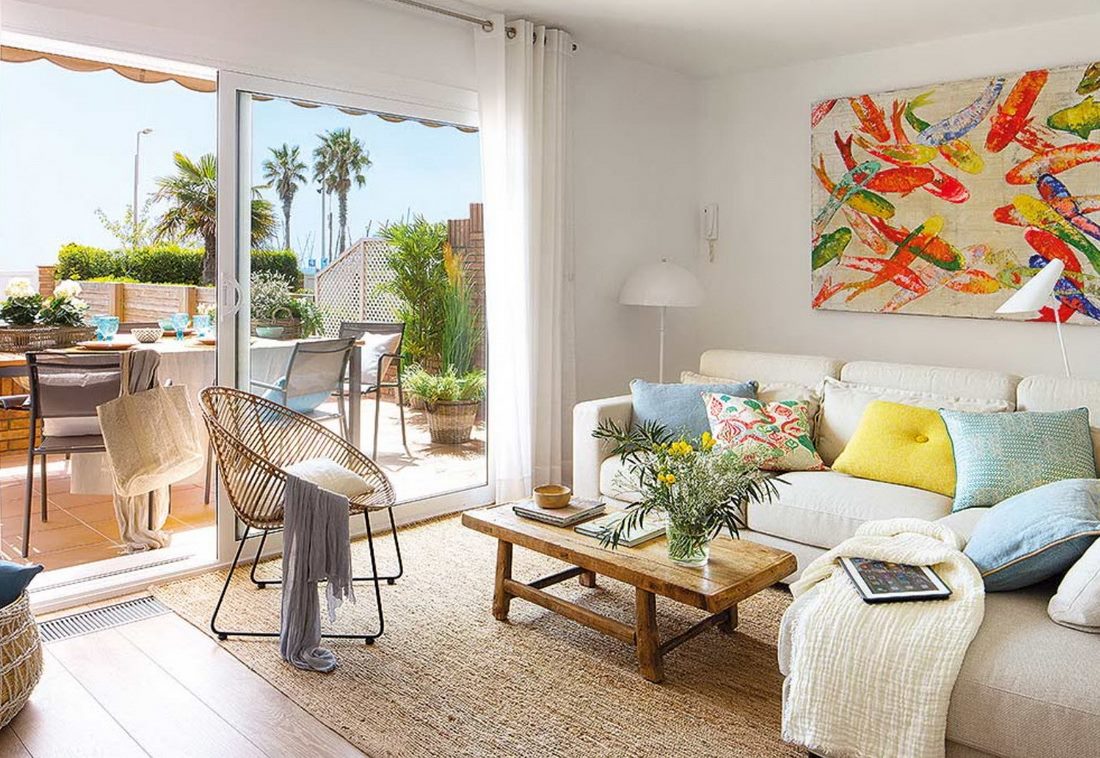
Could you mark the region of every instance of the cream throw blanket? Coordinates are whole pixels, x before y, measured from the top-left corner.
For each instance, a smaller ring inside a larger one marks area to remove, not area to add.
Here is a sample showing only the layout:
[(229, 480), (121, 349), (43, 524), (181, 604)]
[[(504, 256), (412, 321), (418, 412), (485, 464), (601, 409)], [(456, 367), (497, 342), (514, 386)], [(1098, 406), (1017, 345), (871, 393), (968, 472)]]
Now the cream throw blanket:
[[(854, 536), (810, 564), (791, 590), (802, 606), (791, 627), (789, 674), (783, 687), (782, 739), (833, 758), (927, 758), (944, 755), (947, 714), (953, 687), (968, 647), (983, 620), (985, 590), (978, 570), (961, 551), (962, 540), (946, 526), (918, 519), (895, 519), (864, 523)], [(841, 555), (933, 567), (953, 592), (947, 600), (875, 604), (865, 604), (836, 559)]]

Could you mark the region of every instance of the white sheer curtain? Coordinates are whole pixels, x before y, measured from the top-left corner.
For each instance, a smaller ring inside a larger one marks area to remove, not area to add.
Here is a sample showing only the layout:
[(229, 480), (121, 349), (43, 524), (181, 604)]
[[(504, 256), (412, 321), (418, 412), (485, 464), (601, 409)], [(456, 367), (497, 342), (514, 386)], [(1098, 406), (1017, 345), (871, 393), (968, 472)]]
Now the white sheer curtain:
[(497, 502), (525, 496), (533, 485), (563, 480), (564, 423), (574, 398), (571, 211), (568, 202), (568, 125), (567, 115), (568, 63), (574, 46), (569, 34), (520, 20), (507, 23), (517, 32), (509, 40), (502, 16), (495, 16), (493, 33), (475, 30), (478, 63), (486, 236), (487, 325), (489, 337), (489, 437), (494, 462)]

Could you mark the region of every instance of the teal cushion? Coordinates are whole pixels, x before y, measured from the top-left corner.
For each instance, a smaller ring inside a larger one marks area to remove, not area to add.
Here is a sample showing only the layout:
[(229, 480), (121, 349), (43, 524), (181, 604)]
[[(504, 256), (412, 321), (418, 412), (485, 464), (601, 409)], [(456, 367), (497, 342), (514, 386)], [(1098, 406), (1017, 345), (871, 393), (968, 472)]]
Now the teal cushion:
[[(319, 406), (328, 400), (332, 392), (319, 392), (312, 394), (289, 398), (285, 405), (292, 410), (305, 415), (309, 415)], [(262, 397), (277, 403), (282, 404), (283, 393), (275, 390), (267, 390)], [(275, 383), (279, 388), (284, 388), (286, 384), (286, 377), (282, 376)]]
[(636, 379), (630, 383), (633, 412), (633, 425), (638, 426), (648, 422), (658, 422), (670, 431), (690, 437), (696, 437), (710, 431), (710, 427), (703, 395), (709, 393), (723, 394), (743, 398), (755, 399), (757, 387), (756, 381), (707, 384), (659, 384)]
[(988, 591), (1001, 591), (1020, 589), (1060, 574), (1074, 564), (1100, 534), (1100, 481), (1089, 478), (1057, 481), (1016, 495), (992, 507), (974, 529), (965, 551), (981, 572)]
[(992, 506), (1012, 496), (1054, 481), (1079, 478), (1091, 479), (1097, 477), (1087, 408), (1050, 412), (985, 413), (940, 410), (952, 441), (957, 477), (953, 511), (976, 506)]
[(43, 570), (43, 566), (38, 564), (24, 565), (6, 561), (0, 561), (0, 608), (5, 607), (15, 601), (26, 588), (34, 577)]

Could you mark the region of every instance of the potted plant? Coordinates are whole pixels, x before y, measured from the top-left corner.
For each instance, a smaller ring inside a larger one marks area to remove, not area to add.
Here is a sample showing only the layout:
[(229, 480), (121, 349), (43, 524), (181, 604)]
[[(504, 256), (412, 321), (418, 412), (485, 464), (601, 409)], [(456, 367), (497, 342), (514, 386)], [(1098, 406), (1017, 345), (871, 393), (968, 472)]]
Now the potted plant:
[(0, 318), (4, 323), (0, 327), (0, 351), (11, 352), (24, 352), (69, 346), (80, 340), (89, 339), (94, 335), (94, 330), (84, 324), (84, 317), (89, 307), (78, 297), (81, 291), (80, 285), (70, 279), (60, 282), (51, 296), (43, 300), (26, 278), (13, 278), (5, 289), (5, 298), (0, 304)]
[(251, 332), (256, 336), (286, 339), (308, 338), (323, 331), (322, 313), (313, 300), (295, 295), (287, 279), (276, 272), (262, 271), (252, 274), (250, 294), (251, 312)]
[(709, 544), (725, 527), (732, 537), (738, 537), (746, 503), (770, 501), (776, 494), (773, 475), (754, 466), (732, 450), (716, 446), (714, 438), (707, 432), (695, 441), (675, 436), (658, 423), (648, 421), (645, 425), (626, 428), (609, 419), (599, 425), (592, 436), (613, 444), (613, 454), (619, 455), (625, 465), (616, 484), (624, 491), (639, 491), (642, 499), (629, 507), (624, 517), (604, 533), (601, 542), (616, 547), (624, 531), (639, 527), (649, 513), (660, 514), (665, 518), (668, 555), (673, 562), (688, 566), (704, 566), (709, 558)]
[(484, 398), (487, 384), (485, 371), (476, 369), (458, 376), (451, 368), (441, 374), (433, 374), (420, 367), (416, 367), (405, 373), (403, 378), (405, 390), (424, 402), (431, 441), (437, 444), (463, 444), (470, 440), (480, 404)]

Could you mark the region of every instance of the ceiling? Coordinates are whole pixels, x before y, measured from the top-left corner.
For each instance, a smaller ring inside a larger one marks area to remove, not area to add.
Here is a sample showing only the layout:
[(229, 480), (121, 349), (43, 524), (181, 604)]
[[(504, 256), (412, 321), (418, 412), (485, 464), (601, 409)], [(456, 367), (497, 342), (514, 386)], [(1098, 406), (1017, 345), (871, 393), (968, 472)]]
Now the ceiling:
[(467, 0), (468, 3), (568, 29), (579, 42), (696, 76), (707, 77), (735, 71), (769, 67), (997, 29), (1012, 28), (1100, 11), (1098, 0), (1062, 0), (1038, 4), (1033, 0), (909, 0), (901, 3), (878, 0)]

